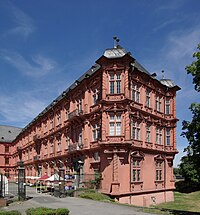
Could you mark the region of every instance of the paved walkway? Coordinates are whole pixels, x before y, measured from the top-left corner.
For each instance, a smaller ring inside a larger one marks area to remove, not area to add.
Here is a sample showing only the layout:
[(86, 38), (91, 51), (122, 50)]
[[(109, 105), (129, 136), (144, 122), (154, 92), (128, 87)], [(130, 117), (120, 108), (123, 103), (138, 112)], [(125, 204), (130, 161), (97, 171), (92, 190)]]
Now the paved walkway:
[(18, 210), (24, 215), (25, 215), (25, 211), (27, 208), (34, 207), (41, 207), (62, 208), (68, 208), (70, 211), (70, 215), (114, 215), (145, 215), (145, 213), (139, 212), (136, 208), (124, 205), (108, 203), (90, 200), (72, 197), (61, 198), (57, 198), (53, 196), (51, 196), (47, 194), (39, 194), (35, 192), (35, 189), (29, 188), (27, 190), (27, 194), (33, 198), (23, 202), (16, 202), (11, 204), (7, 207), (1, 208), (4, 210)]

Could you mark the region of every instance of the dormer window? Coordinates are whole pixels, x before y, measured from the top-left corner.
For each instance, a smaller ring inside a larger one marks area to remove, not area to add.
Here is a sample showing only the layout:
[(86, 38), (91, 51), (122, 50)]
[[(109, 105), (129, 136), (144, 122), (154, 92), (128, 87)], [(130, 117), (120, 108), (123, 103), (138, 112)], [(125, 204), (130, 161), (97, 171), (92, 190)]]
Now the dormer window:
[(150, 93), (151, 93), (149, 89), (147, 89), (146, 92), (146, 106), (150, 108)]
[(93, 92), (93, 104), (95, 105), (97, 102), (99, 98), (99, 92), (96, 88)]

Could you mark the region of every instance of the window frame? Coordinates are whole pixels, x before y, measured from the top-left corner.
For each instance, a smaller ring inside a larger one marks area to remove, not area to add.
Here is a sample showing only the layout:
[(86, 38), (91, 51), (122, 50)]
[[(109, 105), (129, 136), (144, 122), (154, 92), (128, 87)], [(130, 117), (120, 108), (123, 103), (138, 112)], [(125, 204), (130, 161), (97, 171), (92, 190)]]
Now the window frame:
[[(120, 113), (110, 113), (109, 116), (109, 136), (121, 136), (122, 134), (122, 114)], [(112, 128), (112, 134), (111, 131), (111, 126)], [(120, 127), (120, 131), (119, 129)]]
[(122, 92), (122, 85), (121, 76), (121, 72), (110, 72), (109, 75), (109, 94), (112, 95), (117, 94), (121, 94)]
[(141, 131), (141, 122), (139, 122), (133, 119), (131, 123), (131, 138), (134, 140), (140, 140), (141, 138), (141, 133), (140, 135)]
[(131, 91), (132, 95), (132, 100), (135, 102), (140, 103), (140, 85), (139, 87), (137, 83), (136, 85), (133, 81), (132, 84), (131, 89), (132, 87)]

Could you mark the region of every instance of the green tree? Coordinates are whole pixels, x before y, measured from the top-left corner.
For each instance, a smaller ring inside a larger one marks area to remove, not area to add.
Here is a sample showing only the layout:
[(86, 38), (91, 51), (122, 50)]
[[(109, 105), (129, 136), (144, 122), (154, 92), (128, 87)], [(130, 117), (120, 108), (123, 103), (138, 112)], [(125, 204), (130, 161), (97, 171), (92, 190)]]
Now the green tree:
[(187, 74), (191, 74), (193, 77), (193, 83), (195, 86), (195, 90), (199, 92), (200, 92), (200, 43), (197, 48), (199, 50), (193, 54), (193, 57), (197, 59), (191, 63), (193, 64), (186, 66)]
[[(182, 158), (182, 162), (180, 166), (182, 173), (186, 180), (189, 180), (196, 181), (200, 182), (200, 104), (194, 103), (192, 103), (189, 109), (191, 110), (192, 114), (192, 118), (191, 122), (183, 120), (182, 126), (183, 124), (182, 131), (183, 129), (182, 136), (186, 137), (189, 143), (189, 146), (184, 150), (187, 152), (187, 156)], [(193, 77), (193, 83), (195, 86), (195, 91), (200, 92), (200, 44), (199, 44), (197, 49), (199, 50), (193, 54), (193, 57), (197, 59), (191, 63), (193, 64), (186, 66), (187, 73), (192, 75)]]

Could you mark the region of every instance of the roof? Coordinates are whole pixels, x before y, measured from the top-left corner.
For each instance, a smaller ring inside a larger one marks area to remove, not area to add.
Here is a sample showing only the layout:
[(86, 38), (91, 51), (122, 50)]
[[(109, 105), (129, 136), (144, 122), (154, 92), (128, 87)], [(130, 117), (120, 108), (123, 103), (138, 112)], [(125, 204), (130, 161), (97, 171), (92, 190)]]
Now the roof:
[(0, 125), (0, 142), (9, 142), (9, 143), (13, 141), (22, 130), (23, 129), (11, 126), (8, 126)]
[(175, 86), (174, 82), (170, 79), (161, 79), (160, 82), (164, 85), (168, 87), (174, 87)]
[[(101, 68), (101, 66), (97, 63), (96, 63), (87, 71), (78, 79), (70, 86), (64, 91), (63, 91), (61, 95), (60, 95), (52, 102), (37, 116), (24, 128), (23, 128), (22, 132), (25, 130), (36, 121), (43, 115), (59, 102), (61, 99), (65, 97), (67, 93), (75, 88), (79, 85), (79, 83), (88, 78)], [(133, 60), (133, 63), (131, 63), (132, 69), (132, 73), (134, 70), (134, 68), (136, 68), (140, 71), (145, 73), (153, 78), (155, 78), (137, 61), (134, 58), (131, 54), (131, 53), (126, 51), (124, 48), (119, 45), (118, 45), (113, 48), (106, 49), (102, 57), (105, 57), (109, 59), (121, 58), (125, 56), (126, 55), (130, 56)], [(161, 80), (160, 82), (164, 85), (169, 87), (173, 87), (172, 84), (173, 82), (167, 79), (165, 79), (166, 81), (165, 82)], [(98, 61), (99, 60), (95, 61), (98, 62)]]

